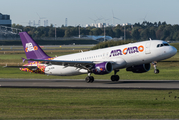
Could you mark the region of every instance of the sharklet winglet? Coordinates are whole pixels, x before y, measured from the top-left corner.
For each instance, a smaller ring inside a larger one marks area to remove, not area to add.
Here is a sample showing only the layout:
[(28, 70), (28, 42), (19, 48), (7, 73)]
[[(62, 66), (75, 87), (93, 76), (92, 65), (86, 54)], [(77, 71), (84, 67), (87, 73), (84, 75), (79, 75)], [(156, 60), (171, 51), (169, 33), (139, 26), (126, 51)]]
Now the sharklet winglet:
[(26, 60), (25, 58), (21, 57), (23, 61), (22, 60), (23, 64)]

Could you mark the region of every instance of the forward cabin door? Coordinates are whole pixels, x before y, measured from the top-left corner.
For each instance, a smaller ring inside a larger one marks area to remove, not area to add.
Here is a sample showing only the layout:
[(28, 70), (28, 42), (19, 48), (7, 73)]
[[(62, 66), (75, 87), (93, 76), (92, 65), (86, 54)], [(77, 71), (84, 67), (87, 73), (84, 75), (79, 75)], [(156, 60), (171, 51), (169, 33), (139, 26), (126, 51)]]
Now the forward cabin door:
[(147, 42), (145, 46), (145, 54), (150, 54), (152, 52), (150, 50), (151, 42)]

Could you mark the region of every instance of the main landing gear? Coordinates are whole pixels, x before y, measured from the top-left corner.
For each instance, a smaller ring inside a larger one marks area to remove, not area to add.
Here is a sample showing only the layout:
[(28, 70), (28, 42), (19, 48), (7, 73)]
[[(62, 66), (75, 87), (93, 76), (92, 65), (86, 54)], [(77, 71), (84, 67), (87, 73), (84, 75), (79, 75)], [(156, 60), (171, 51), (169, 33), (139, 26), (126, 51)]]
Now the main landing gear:
[(88, 75), (85, 79), (85, 80), (87, 83), (91, 83), (94, 82), (94, 77), (90, 75), (92, 74), (90, 73), (88, 73)]
[[(114, 75), (111, 76), (111, 81), (119, 81), (120, 77), (117, 75), (115, 74), (120, 71), (118, 70), (114, 70)], [(89, 83), (93, 83), (94, 81), (94, 77), (90, 75), (92, 74), (90, 73), (88, 73), (88, 75), (85, 79), (86, 82)]]
[(157, 74), (159, 73), (159, 70), (157, 68), (157, 62), (155, 61), (153, 62), (152, 63), (154, 67), (154, 73)]
[(118, 75), (115, 74), (120, 71), (118, 70), (114, 70), (114, 75), (111, 76), (111, 81), (119, 81), (119, 79), (120, 79)]

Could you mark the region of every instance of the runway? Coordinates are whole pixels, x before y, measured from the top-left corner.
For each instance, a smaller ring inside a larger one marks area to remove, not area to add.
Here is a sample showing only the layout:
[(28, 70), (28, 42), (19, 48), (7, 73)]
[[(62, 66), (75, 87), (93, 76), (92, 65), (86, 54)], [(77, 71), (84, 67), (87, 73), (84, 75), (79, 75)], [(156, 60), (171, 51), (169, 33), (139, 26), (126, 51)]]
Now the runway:
[(170, 80), (164, 81), (166, 80), (121, 80), (117, 82), (113, 82), (109, 80), (96, 80), (92, 83), (87, 83), (83, 80), (63, 80), (55, 79), (51, 80), (49, 79), (45, 80), (41, 79), (0, 79), (0, 87), (5, 88), (3, 87), (10, 88), (64, 88), (83, 89), (160, 89), (165, 90), (172, 89), (179, 89), (179, 81), (174, 81)]

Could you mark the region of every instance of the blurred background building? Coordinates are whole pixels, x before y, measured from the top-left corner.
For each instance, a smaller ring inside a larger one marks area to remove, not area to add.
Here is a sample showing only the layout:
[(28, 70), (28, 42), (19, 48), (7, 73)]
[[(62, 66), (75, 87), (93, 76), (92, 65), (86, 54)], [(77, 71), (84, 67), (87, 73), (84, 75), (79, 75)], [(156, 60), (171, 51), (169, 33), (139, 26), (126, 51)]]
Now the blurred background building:
[(10, 15), (8, 15), (0, 13), (0, 25), (2, 26), (6, 26), (11, 27), (11, 22)]

